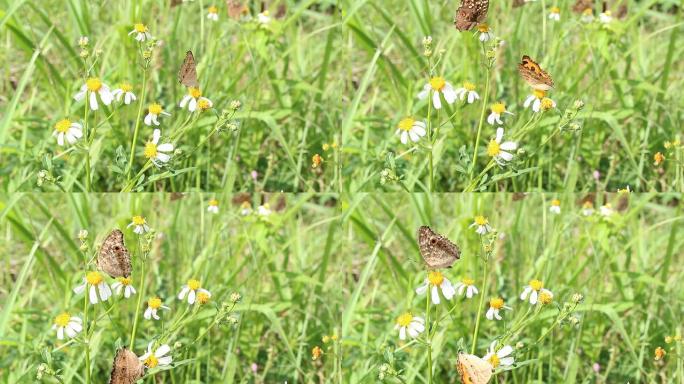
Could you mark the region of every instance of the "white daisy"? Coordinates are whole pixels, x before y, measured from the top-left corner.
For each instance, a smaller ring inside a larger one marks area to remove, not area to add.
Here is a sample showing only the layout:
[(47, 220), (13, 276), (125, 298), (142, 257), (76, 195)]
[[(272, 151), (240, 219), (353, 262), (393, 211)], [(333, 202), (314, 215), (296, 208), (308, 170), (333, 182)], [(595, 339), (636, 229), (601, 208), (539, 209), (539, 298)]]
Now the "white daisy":
[(214, 21), (218, 21), (219, 18), (218, 13), (218, 7), (211, 5), (208, 9), (207, 19)]
[(474, 222), (468, 227), (476, 227), (476, 232), (480, 235), (484, 235), (492, 230), (491, 226), (490, 226), (487, 218), (481, 215), (479, 215), (474, 218)]
[(98, 95), (103, 104), (110, 105), (113, 100), (113, 96), (108, 86), (101, 82), (100, 78), (88, 78), (80, 90), (74, 97), (75, 101), (80, 101), (88, 95), (87, 102), (91, 110), (97, 110), (99, 107), (97, 97)]
[(210, 199), (208, 203), (207, 211), (211, 213), (218, 214), (219, 212), (219, 207), (218, 205), (219, 203), (217, 199)]
[(171, 351), (170, 347), (166, 344), (161, 345), (160, 347), (153, 351), (153, 342), (150, 342), (148, 346), (147, 352), (143, 355), (138, 358), (148, 368), (154, 368), (158, 366), (162, 367), (170, 365), (172, 361), (172, 356), (165, 356)]
[(129, 35), (135, 34), (135, 40), (141, 42), (151, 39), (152, 37), (148, 30), (147, 26), (141, 23), (137, 23), (134, 25), (134, 29), (130, 31), (128, 35), (131, 36)]
[(514, 357), (510, 356), (513, 352), (513, 348), (507, 344), (497, 351), (496, 352), (496, 347), (498, 343), (496, 340), (491, 343), (488, 352), (483, 358), (483, 360), (487, 361), (491, 364), (494, 369), (499, 368), (499, 367), (505, 369), (511, 367), (514, 363)]
[(121, 101), (122, 97), (125, 105), (129, 105), (132, 102), (137, 100), (136, 96), (132, 91), (132, 85), (128, 83), (122, 83), (119, 88), (112, 91), (112, 95), (117, 101)]
[(89, 285), (90, 288), (88, 292), (89, 296), (89, 300), (91, 304), (96, 304), (100, 301), (105, 302), (111, 297), (112, 293), (109, 285), (105, 281), (104, 277), (98, 271), (89, 271), (83, 279), (83, 283), (73, 289), (74, 293), (79, 294), (83, 293)]
[(560, 205), (561, 203), (559, 199), (553, 199), (551, 202), (549, 210), (552, 213), (556, 214), (560, 214), (561, 213), (561, 209)]
[(530, 304), (535, 305), (538, 301), (540, 295), (551, 295), (551, 299), (553, 296), (552, 292), (547, 289), (543, 288), (543, 282), (536, 279), (532, 279), (524, 289), (520, 296), (520, 300), (527, 301), (529, 295), (529, 300)]
[(495, 297), (497, 298), (493, 298), (489, 301), (490, 306), (486, 313), (486, 318), (490, 320), (503, 320), (499, 312), (504, 309), (507, 310), (512, 310), (512, 308), (504, 305), (503, 299), (499, 297)]
[(129, 228), (132, 226), (134, 227), (134, 233), (141, 235), (145, 233), (150, 231), (150, 227), (147, 225), (146, 220), (145, 218), (139, 215), (136, 215), (132, 217), (132, 222), (126, 227)]
[(182, 289), (178, 295), (178, 300), (184, 300), (187, 295), (188, 304), (194, 304), (199, 293), (201, 293), (211, 298), (211, 294), (208, 290), (201, 288), (201, 282), (195, 279), (191, 279), (187, 281), (187, 284), (182, 287)]
[(396, 131), (396, 135), (400, 136), (400, 140), (402, 144), (407, 144), (409, 139), (413, 142), (416, 142), (426, 135), (426, 125), (424, 122), (416, 120), (411, 117), (406, 117), (399, 122), (398, 127)]
[(270, 209), (270, 205), (267, 203), (264, 204), (257, 207), (257, 214), (264, 217), (269, 216), (272, 214), (272, 210)]
[(606, 203), (606, 204), (601, 206), (599, 209), (599, 214), (604, 217), (608, 217), (612, 216), (615, 212), (610, 203)]
[(506, 110), (506, 106), (503, 102), (499, 102), (491, 105), (491, 112), (487, 118), (487, 122), (491, 125), (499, 124), (497, 125), (503, 125), (503, 121), (501, 119), (502, 114), (508, 114), (513, 115), (512, 113)]
[(144, 318), (148, 320), (152, 319), (156, 320), (160, 320), (160, 317), (158, 315), (158, 310), (162, 309), (166, 310), (170, 310), (170, 308), (166, 306), (162, 305), (162, 300), (158, 297), (152, 297), (147, 302), (148, 306), (144, 313)]
[(160, 167), (165, 163), (169, 161), (171, 156), (167, 152), (172, 152), (174, 148), (173, 144), (170, 143), (158, 144), (159, 140), (161, 136), (161, 132), (158, 128), (153, 131), (153, 136), (152, 141), (147, 142), (144, 149), (144, 156), (148, 159), (152, 161), (155, 166)]
[(440, 109), (441, 107), (440, 93), (443, 95), (448, 104), (453, 104), (457, 97), (452, 85), (443, 78), (443, 77), (432, 77), (429, 82), (424, 87), (417, 97), (422, 100), (426, 98), (432, 93), (432, 102), (435, 109)]
[(252, 208), (250, 203), (246, 201), (245, 201), (241, 204), (240, 211), (240, 215), (245, 216), (250, 215), (252, 212)]
[(441, 302), (439, 294), (440, 288), (445, 299), (451, 300), (456, 293), (455, 289), (451, 282), (439, 271), (429, 271), (428, 276), (424, 281), (424, 283), (415, 290), (418, 295), (424, 295), (431, 286), (430, 292), (432, 303), (436, 305)]
[(414, 339), (418, 337), (425, 329), (424, 320), (422, 317), (414, 316), (409, 312), (407, 312), (399, 316), (396, 320), (395, 330), (399, 330), (399, 336), (400, 340), (405, 340), (407, 335)]
[(550, 8), (548, 19), (555, 21), (560, 21), (560, 8), (555, 6)]
[(202, 96), (202, 94), (199, 88), (191, 87), (188, 90), (188, 94), (185, 95), (179, 104), (180, 107), (184, 109), (187, 104), (189, 112), (193, 112), (199, 108), (200, 111), (208, 109), (212, 107), (213, 103), (207, 98)]
[(457, 291), (459, 296), (463, 296), (465, 292), (465, 297), (469, 299), (480, 292), (478, 290), (474, 284), (474, 280), (469, 278), (465, 278), (460, 281), (453, 286)]
[(62, 119), (54, 125), (53, 137), (56, 137), (58, 145), (62, 146), (66, 143), (64, 141), (65, 137), (68, 144), (74, 144), (77, 140), (83, 136), (82, 125), (76, 122), (72, 122), (68, 119)]
[(585, 201), (582, 206), (582, 214), (585, 216), (589, 216), (593, 215), (595, 211), (594, 208), (593, 203), (590, 201)]
[(163, 107), (157, 103), (153, 103), (148, 106), (148, 113), (144, 119), (144, 123), (149, 126), (153, 125), (157, 126), (160, 124), (157, 118), (161, 115), (168, 116), (172, 115), (170, 113), (163, 111)]
[(461, 88), (458, 88), (455, 92), (462, 102), (467, 96), (467, 103), (471, 104), (472, 103), (480, 98), (479, 94), (475, 90), (475, 84), (466, 81)]
[(479, 40), (482, 42), (486, 42), (494, 38), (494, 36), (489, 27), (487, 24), (479, 24), (477, 28), (478, 30), (479, 35), (480, 33)]
[(589, 23), (593, 21), (594, 19), (593, 12), (592, 8), (587, 8), (582, 12), (581, 21), (582, 21), (586, 23)]
[(269, 16), (269, 12), (270, 11), (266, 10), (257, 15), (257, 21), (258, 23), (263, 25), (268, 24), (271, 22), (271, 17)]
[(545, 111), (556, 107), (556, 103), (551, 99), (546, 97), (546, 91), (534, 89), (532, 95), (528, 96), (524, 103), (525, 108), (531, 107), (534, 112)]
[(135, 289), (131, 284), (132, 281), (130, 277), (119, 277), (116, 282), (111, 285), (112, 290), (118, 295), (123, 294), (125, 298), (129, 298), (136, 293)]
[(605, 24), (610, 23), (613, 19), (612, 15), (610, 10), (606, 10), (606, 11), (599, 14), (599, 20), (600, 22)]
[(65, 332), (67, 337), (72, 338), (77, 337), (75, 336), (83, 330), (82, 321), (79, 317), (73, 316), (65, 312), (59, 315), (54, 319), (54, 323), (51, 330), (56, 330), (58, 340), (63, 340)]
[(517, 143), (509, 141), (502, 143), (504, 133), (504, 129), (502, 127), (498, 127), (496, 133), (496, 137), (490, 141), (487, 147), (487, 154), (491, 157), (500, 165), (505, 165), (505, 162), (511, 161), (513, 157), (513, 154), (509, 152), (517, 149)]

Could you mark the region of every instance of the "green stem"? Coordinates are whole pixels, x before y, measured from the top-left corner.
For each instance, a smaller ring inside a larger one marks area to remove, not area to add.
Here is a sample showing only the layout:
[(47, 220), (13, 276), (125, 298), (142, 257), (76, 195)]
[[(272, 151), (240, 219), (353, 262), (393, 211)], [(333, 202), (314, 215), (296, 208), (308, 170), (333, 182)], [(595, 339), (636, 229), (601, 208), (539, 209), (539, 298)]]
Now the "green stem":
[(432, 353), (430, 321), (430, 288), (428, 283), (428, 289), (426, 293), (426, 319), (425, 321), (427, 334), (426, 332), (427, 355), (428, 373), (428, 384), (432, 384), (433, 380), (432, 379)]
[(145, 67), (143, 74), (143, 85), (140, 100), (139, 98), (139, 103), (133, 137), (131, 143), (129, 161), (127, 165), (126, 176), (127, 184), (130, 180), (130, 174), (132, 167), (135, 155), (135, 147), (138, 137), (141, 119), (145, 97), (146, 90), (147, 74), (147, 67)]
[[(470, 180), (472, 180), (476, 164), (479, 144), (481, 136), (482, 127), (485, 119), (485, 115), (487, 107), (490, 84), (490, 67), (485, 62), (486, 68), (486, 82), (484, 95), (480, 118), (479, 120), (478, 127), (475, 144), (473, 151), (473, 155), (470, 172)], [(482, 42), (483, 52), (486, 61), (486, 55), (484, 43)]]
[(433, 154), (434, 142), (432, 132), (431, 116), (432, 104), (433, 91), (430, 91), (429, 96), (428, 105), (427, 126), (428, 132), (427, 134), (430, 145), (429, 160), (429, 173), (428, 188), (430, 192), (434, 192), (434, 183), (433, 160)]
[(86, 288), (84, 298), (84, 318), (83, 323), (85, 326), (84, 338), (85, 352), (86, 380), (86, 384), (90, 384), (91, 380), (90, 379), (90, 358), (89, 341), (88, 314), (88, 298), (89, 298), (87, 285)]
[(90, 150), (89, 138), (88, 125), (88, 104), (89, 102), (88, 91), (86, 91), (86, 94), (84, 110), (84, 121), (85, 143), (87, 144), (86, 149), (86, 192), (91, 192), (91, 173)]
[[(134, 317), (134, 321), (131, 333), (129, 348), (133, 349), (135, 345), (135, 340), (137, 329), (139, 316), (142, 302), (142, 298), (144, 294), (145, 284), (145, 266), (146, 256), (144, 254), (140, 262), (140, 275), (141, 283), (139, 292), (137, 300), (136, 309)], [(142, 248), (140, 238), (139, 236), (138, 246), (139, 244), (139, 250)]]
[[(474, 354), (477, 343), (478, 334), (485, 297), (487, 290), (488, 263), (488, 259), (485, 253), (485, 260), (483, 281), (483, 285), (482, 290), (480, 294), (480, 299), (478, 307), (476, 321), (471, 348), (471, 354)], [(481, 236), (481, 246), (484, 253), (484, 246), (483, 241)]]

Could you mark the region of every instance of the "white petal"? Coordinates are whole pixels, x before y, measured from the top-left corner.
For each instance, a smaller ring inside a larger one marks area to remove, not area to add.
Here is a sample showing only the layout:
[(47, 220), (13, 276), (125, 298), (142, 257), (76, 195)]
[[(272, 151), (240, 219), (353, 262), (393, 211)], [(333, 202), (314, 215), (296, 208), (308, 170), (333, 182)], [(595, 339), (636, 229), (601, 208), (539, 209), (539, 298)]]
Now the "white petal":
[(500, 366), (510, 366), (514, 364), (514, 358), (512, 357), (508, 357), (500, 359), (499, 364), (500, 362)]
[(163, 366), (171, 364), (172, 360), (172, 356), (168, 356), (160, 358), (158, 360), (159, 365)]
[(486, 318), (489, 320), (493, 320), (494, 314), (495, 309), (490, 307), (486, 313)]
[(158, 152), (156, 158), (158, 160), (164, 163), (168, 162), (170, 159), (170, 155), (166, 154), (167, 153)]
[(532, 102), (536, 99), (536, 96), (532, 95), (528, 96), (524, 103), (524, 107), (527, 108), (529, 107)]
[(500, 143), (503, 137), (504, 131), (504, 129), (500, 127), (498, 128), (497, 128), (495, 141), (498, 143)]
[(158, 359), (159, 358), (165, 355), (169, 352), (170, 352), (170, 348), (167, 344), (163, 344), (155, 351), (155, 355)]
[(537, 291), (532, 291), (530, 297), (530, 303), (533, 304), (533, 305), (537, 303), (538, 295)]
[(426, 130), (424, 126), (418, 125), (418, 121), (413, 127), (412, 130), (414, 133), (422, 137), (426, 135)]
[(408, 136), (409, 136), (407, 131), (403, 131), (403, 129), (400, 135), (400, 140), (402, 144), (407, 144), (408, 140)]
[(189, 102), (189, 103), (188, 107), (189, 111), (194, 112), (196, 109), (197, 105), (197, 101), (195, 98), (191, 98)]
[(152, 124), (152, 119), (154, 115), (149, 113), (145, 116), (144, 121), (144, 123), (149, 126)]
[(95, 287), (96, 286), (90, 286), (89, 293), (90, 302), (91, 304), (95, 304), (98, 302), (97, 291)]
[(441, 301), (439, 296), (438, 289), (436, 286), (433, 286), (431, 292), (432, 301), (434, 305), (440, 304), (440, 300)]
[(399, 336), (400, 340), (405, 340), (406, 338), (406, 327), (401, 327), (399, 331)]
[(425, 283), (424, 284), (415, 289), (416, 294), (421, 295), (425, 294), (427, 290), (429, 284)]
[(158, 151), (165, 152), (169, 152), (173, 151), (174, 147), (173, 144), (169, 143), (164, 143), (166, 144), (162, 144), (157, 147)]
[(505, 142), (500, 145), (501, 150), (512, 151), (517, 149), (517, 143), (513, 142)]
[(91, 110), (96, 110), (99, 108), (97, 100), (96, 93), (91, 91), (89, 101)]
[(441, 109), (441, 105), (440, 92), (434, 90), (432, 100), (433, 98), (433, 105), (435, 109)]
[(64, 140), (65, 134), (61, 132), (57, 135), (57, 141), (59, 146), (63, 146), (64, 144)]
[(64, 338), (64, 327), (59, 327), (57, 331), (57, 336), (59, 340), (63, 340)]
[(192, 97), (189, 95), (185, 95), (182, 99), (179, 105), (182, 108), (186, 107), (185, 106)]
[(152, 142), (155, 144), (157, 144), (160, 138), (161, 134), (161, 133), (159, 129), (155, 129), (153, 132), (153, 138)]
[(532, 288), (528, 286), (527, 285), (522, 293), (521, 292), (520, 299), (522, 300), (526, 300), (529, 294), (532, 290)]
[(183, 300), (189, 291), (190, 290), (188, 286), (183, 286), (183, 287), (179, 294), (178, 293), (178, 298), (179, 300)]
[(151, 318), (152, 308), (148, 307), (145, 311), (143, 317), (148, 320)]
[(188, 297), (188, 303), (190, 304), (194, 304), (196, 296), (196, 294), (194, 290), (190, 290)]
[(513, 352), (513, 348), (509, 345), (506, 345), (497, 352), (497, 356), (500, 358), (503, 358), (509, 355)]

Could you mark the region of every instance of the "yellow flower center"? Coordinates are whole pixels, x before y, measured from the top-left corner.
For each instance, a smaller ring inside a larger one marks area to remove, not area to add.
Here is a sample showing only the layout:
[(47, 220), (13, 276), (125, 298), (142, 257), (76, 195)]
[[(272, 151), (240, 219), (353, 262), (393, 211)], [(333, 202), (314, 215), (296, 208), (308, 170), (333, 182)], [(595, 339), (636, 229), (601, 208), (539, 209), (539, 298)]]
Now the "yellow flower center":
[(91, 285), (96, 286), (102, 283), (103, 282), (103, 278), (101, 274), (96, 271), (92, 271), (87, 273), (86, 278), (87, 283)]
[(149, 357), (144, 361), (144, 364), (149, 368), (153, 368), (157, 366), (158, 364), (158, 359), (154, 355), (152, 352)]
[(65, 312), (60, 314), (55, 318), (54, 322), (57, 326), (62, 327), (66, 327), (70, 321), (71, 317), (68, 313)]
[(538, 291), (542, 289), (543, 287), (543, 282), (539, 280), (535, 279), (533, 279), (528, 283), (531, 288), (536, 291)]
[(552, 294), (551, 294), (548, 292), (545, 291), (540, 293), (539, 298), (540, 303), (544, 305), (549, 304), (552, 302), (553, 298)]
[(464, 88), (468, 91), (474, 91), (475, 89), (475, 84), (474, 84), (470, 82), (464, 82), (463, 87)]
[(442, 91), (446, 84), (445, 78), (437, 76), (439, 77), (435, 77), (431, 78), (429, 82), (432, 89), (436, 91)]
[(134, 26), (134, 28), (138, 33), (142, 33), (146, 32), (147, 28), (144, 24), (140, 23), (136, 23)]
[(209, 206), (218, 206), (218, 200), (216, 199), (211, 199), (210, 201), (209, 199), (209, 203), (208, 201)]
[(560, 12), (560, 8), (555, 6), (553, 7), (551, 7), (550, 12), (555, 14), (559, 14)]
[(533, 92), (534, 96), (539, 99), (543, 99), (545, 97), (546, 93), (546, 91), (542, 90), (535, 89)]
[(559, 207), (561, 203), (560, 200), (556, 199), (555, 199), (551, 201), (551, 206)]
[(604, 13), (605, 16), (611, 16), (612, 12), (610, 10), (606, 10)]
[(476, 224), (480, 226), (487, 225), (488, 223), (488, 219), (485, 217), (481, 215), (477, 216), (476, 216), (474, 220)]
[(154, 104), (150, 104), (148, 108), (148, 112), (151, 114), (158, 115), (162, 113), (163, 109), (161, 105), (157, 103), (152, 103)]
[(666, 355), (666, 351), (661, 347), (657, 347), (655, 351), (655, 360), (660, 360)]
[(312, 360), (316, 360), (321, 357), (322, 353), (323, 355), (323, 351), (319, 346), (315, 346), (312, 350)]
[(88, 78), (86, 82), (86, 86), (88, 90), (92, 92), (96, 92), (100, 90), (102, 86), (102, 83), (99, 78)]
[(587, 209), (589, 208), (593, 208), (593, 203), (589, 201), (587, 201), (583, 203), (583, 208)]
[(201, 110), (205, 110), (210, 108), (211, 107), (210, 102), (206, 99), (200, 99), (197, 104), (197, 107)]
[(148, 300), (148, 307), (153, 308), (151, 309), (156, 309), (160, 308), (162, 303), (160, 298), (158, 297), (153, 297)]
[(201, 97), (201, 92), (199, 88), (192, 87), (190, 88), (189, 89), (189, 95), (194, 98), (196, 99), (200, 97)]
[(546, 97), (541, 100), (541, 104), (540, 105), (542, 110), (548, 110), (553, 108), (554, 106), (554, 104), (552, 100)]
[(497, 140), (492, 139), (489, 143), (487, 147), (487, 154), (491, 157), (497, 156), (501, 153), (500, 144), (495, 141)]
[(218, 12), (218, 7), (214, 6), (210, 6), (208, 9), (208, 12), (213, 14), (217, 14)]
[(488, 359), (490, 364), (495, 368), (499, 366), (500, 364), (500, 360), (498, 356), (494, 353)]
[(504, 302), (502, 298), (497, 297), (490, 300), (490, 307), (498, 310), (499, 309), (503, 308), (504, 304)]
[(131, 92), (133, 88), (131, 84), (129, 83), (123, 83), (120, 85), (120, 89), (124, 92)]
[(139, 215), (135, 215), (137, 216), (133, 216), (132, 221), (134, 224), (135, 225), (142, 225), (146, 224), (146, 222), (145, 218)]
[(428, 279), (429, 283), (435, 286), (441, 286), (444, 280), (444, 277), (441, 272), (437, 271), (432, 271), (428, 272)]
[(197, 295), (197, 301), (201, 304), (206, 304), (209, 300), (210, 299), (210, 295), (204, 292), (199, 292)]
[(144, 152), (144, 156), (149, 159), (157, 156), (157, 145), (152, 142), (148, 142), (145, 146)]
[(201, 286), (201, 282), (195, 279), (191, 279), (187, 281), (187, 286), (192, 290), (196, 290), (200, 288)]
[(474, 284), (474, 280), (469, 278), (465, 278), (461, 280), (462, 284), (467, 285), (465, 286), (470, 286)]
[(54, 127), (56, 131), (57, 131), (61, 133), (65, 133), (67, 132), (71, 125), (71, 121), (68, 119), (62, 119), (56, 123)]
[(411, 130), (416, 120), (410, 117), (406, 117), (399, 122), (398, 127), (400, 130), (407, 131), (407, 132)]
[(488, 24), (484, 23), (486, 24), (481, 24), (477, 27), (480, 33), (485, 33), (489, 31), (489, 29)]
[(408, 312), (399, 316), (396, 321), (397, 324), (402, 327), (406, 327), (409, 326), (413, 318), (412, 314)]
[(491, 110), (492, 112), (500, 115), (504, 113), (506, 110), (505, 104), (500, 102), (498, 103), (496, 103), (491, 106)]
[(125, 286), (129, 286), (130, 285), (132, 281), (130, 277), (120, 277), (116, 279), (121, 283), (121, 284)]
[(592, 8), (587, 8), (583, 11), (583, 15), (587, 16), (591, 16), (593, 13), (593, 12)]

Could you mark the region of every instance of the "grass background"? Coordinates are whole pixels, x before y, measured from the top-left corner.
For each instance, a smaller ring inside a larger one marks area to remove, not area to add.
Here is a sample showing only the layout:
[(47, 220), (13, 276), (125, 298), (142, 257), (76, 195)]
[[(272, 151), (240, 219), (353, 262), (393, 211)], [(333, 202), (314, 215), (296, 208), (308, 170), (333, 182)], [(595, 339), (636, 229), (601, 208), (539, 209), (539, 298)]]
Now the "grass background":
[[(153, 243), (144, 298), (158, 293), (173, 310), (162, 313), (163, 322), (142, 321), (134, 350), (140, 355), (151, 338), (176, 318), (185, 306), (173, 297), (188, 278), (195, 276), (213, 293), (212, 301), (169, 344), (182, 343), (173, 352), (177, 366), (144, 382), (321, 382), (376, 383), (380, 365), (391, 361), (406, 382), (426, 382), (426, 350), (417, 344), (401, 351), (393, 320), (404, 311), (424, 312), (425, 300), (412, 292), (425, 277), (415, 239), (416, 227), (427, 223), (459, 244), (463, 258), (445, 275), (453, 281), (469, 275), (482, 285), (479, 237), (468, 227), (476, 214), (485, 214), (498, 232), (486, 298), (500, 294), (514, 310), (504, 315), (508, 322), (482, 322), (476, 351), (481, 357), (489, 343), (528, 308), (517, 297), (530, 278), (540, 277), (561, 306), (577, 291), (587, 297), (574, 314), (581, 320), (576, 328), (566, 322), (537, 344), (533, 342), (549, 329), (557, 310), (552, 305), (510, 341), (528, 346), (516, 355), (517, 369), (496, 376), (499, 383), (673, 383), (684, 379), (680, 343), (665, 345), (664, 338), (682, 333), (682, 217), (680, 197), (660, 194), (597, 195), (596, 205), (608, 201), (621, 211), (609, 219), (582, 217), (579, 205), (586, 195), (482, 194), (357, 194), (350, 200), (337, 201), (332, 195), (284, 195), (284, 204), (276, 204), (278, 197), (270, 197), (271, 207), (285, 206), (267, 218), (241, 216), (230, 195), (196, 194), (179, 195), (163, 194), (16, 194), (1, 198), (0, 217), (2, 227), (0, 289), (0, 377), (5, 383), (33, 382), (38, 364), (49, 361), (53, 369), (60, 369), (66, 382), (84, 382), (83, 348), (75, 344), (61, 350), (50, 327), (53, 317), (64, 310), (80, 313), (84, 299), (71, 294), (92, 252), (84, 256), (78, 249), (77, 233), (81, 228), (90, 231), (91, 250), (114, 227), (123, 228), (134, 214), (143, 214), (160, 235)], [(437, 308), (442, 315), (454, 304), (454, 313), (435, 329), (433, 356), (436, 382), (456, 382), (455, 358), (460, 347), (470, 345), (478, 302), (458, 299)], [(93, 380), (106, 381), (116, 345), (127, 344), (135, 302), (115, 300), (110, 316), (98, 322), (91, 337)], [(236, 310), (241, 322), (235, 327), (224, 325), (212, 328), (204, 339), (191, 343), (212, 321), (216, 304), (226, 301), (233, 290), (244, 295)], [(133, 232), (125, 229), (127, 244), (134, 254), (134, 284), (138, 284), (139, 256)], [(214, 196), (222, 203), (220, 215), (208, 215), (205, 204)], [(561, 198), (562, 215), (548, 213), (551, 198)], [(654, 362), (653, 351), (659, 345), (669, 350), (663, 362)], [(326, 351), (321, 360), (311, 361), (311, 349), (318, 345)], [(323, 335), (340, 335), (339, 342), (322, 344)], [(250, 196), (253, 208), (262, 203), (264, 196)], [(591, 367), (597, 362), (601, 367), (598, 375)], [(252, 373), (251, 363), (257, 363), (257, 374)]]

